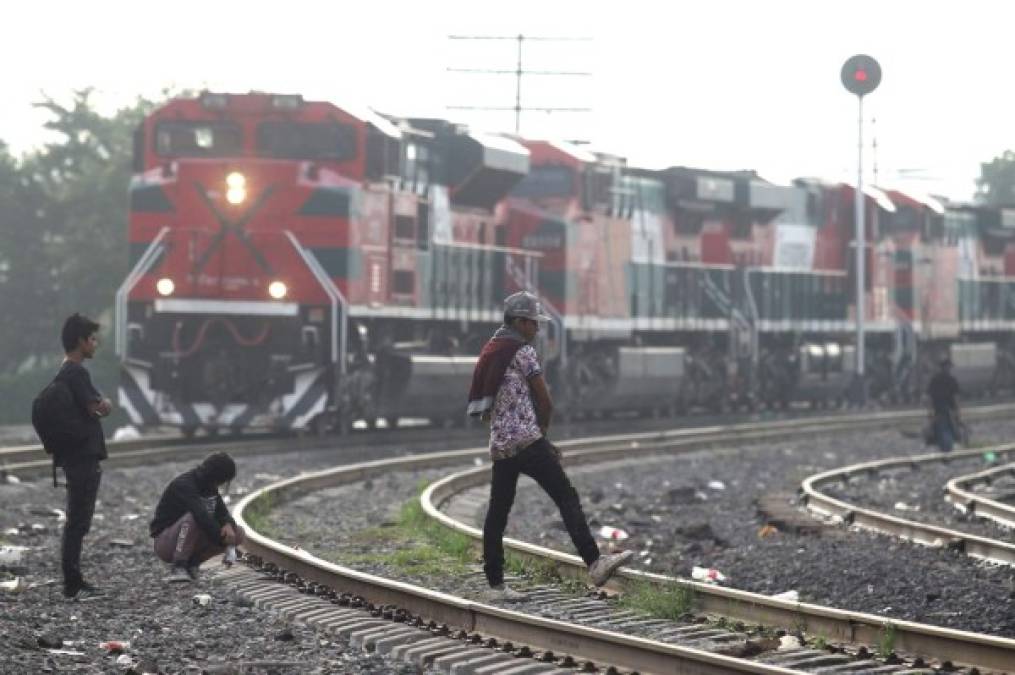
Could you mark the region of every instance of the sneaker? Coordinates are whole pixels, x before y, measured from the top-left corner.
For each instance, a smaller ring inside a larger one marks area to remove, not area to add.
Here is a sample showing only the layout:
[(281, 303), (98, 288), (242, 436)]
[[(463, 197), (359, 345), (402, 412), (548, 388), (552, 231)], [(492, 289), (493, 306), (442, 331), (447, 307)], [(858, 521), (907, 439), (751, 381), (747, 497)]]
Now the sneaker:
[(606, 583), (619, 567), (630, 560), (634, 556), (634, 551), (624, 551), (618, 553), (610, 554), (601, 556), (588, 567), (589, 575), (592, 581), (595, 586), (601, 586)]
[(83, 585), (75, 589), (64, 589), (64, 596), (68, 601), (83, 602), (87, 602), (102, 599), (106, 596), (93, 586), (86, 587)]
[(482, 593), (482, 600), (489, 602), (507, 602), (507, 603), (524, 601), (528, 599), (528, 594), (521, 592), (515, 590), (505, 584), (501, 584), (496, 586), (492, 586)]
[(194, 578), (189, 574), (188, 569), (185, 564), (174, 564), (171, 573), (164, 579), (168, 582), (173, 583), (189, 583), (194, 581)]

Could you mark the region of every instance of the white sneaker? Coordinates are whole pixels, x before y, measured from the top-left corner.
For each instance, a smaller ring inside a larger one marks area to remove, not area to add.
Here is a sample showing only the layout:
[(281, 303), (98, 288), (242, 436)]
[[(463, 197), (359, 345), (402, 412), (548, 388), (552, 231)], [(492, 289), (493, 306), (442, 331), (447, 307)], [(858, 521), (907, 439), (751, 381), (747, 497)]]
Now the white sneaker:
[(487, 602), (505, 602), (507, 603), (524, 601), (528, 599), (528, 594), (521, 592), (515, 590), (505, 584), (491, 587), (482, 593), (483, 600)]
[(600, 556), (597, 560), (590, 565), (588, 569), (590, 578), (595, 586), (601, 586), (606, 583), (619, 567), (630, 560), (634, 556), (634, 551), (624, 551), (622, 552)]

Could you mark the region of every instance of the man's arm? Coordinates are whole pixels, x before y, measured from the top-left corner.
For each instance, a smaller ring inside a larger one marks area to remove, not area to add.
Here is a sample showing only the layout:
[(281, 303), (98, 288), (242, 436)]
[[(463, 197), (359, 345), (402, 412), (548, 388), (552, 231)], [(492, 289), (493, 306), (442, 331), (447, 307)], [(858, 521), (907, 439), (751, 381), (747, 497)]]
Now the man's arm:
[(104, 417), (111, 413), (111, 404), (108, 399), (104, 399), (92, 384), (89, 373), (83, 368), (77, 369), (68, 376), (66, 382), (77, 405), (91, 417)]
[(543, 434), (545, 435), (550, 425), (553, 409), (552, 400), (545, 379), (541, 372), (527, 379), (530, 385), (537, 422)]
[(191, 480), (180, 480), (176, 486), (176, 496), (193, 516), (196, 523), (209, 539), (209, 540), (220, 544), (225, 542), (219, 525), (208, 511), (195, 483)]

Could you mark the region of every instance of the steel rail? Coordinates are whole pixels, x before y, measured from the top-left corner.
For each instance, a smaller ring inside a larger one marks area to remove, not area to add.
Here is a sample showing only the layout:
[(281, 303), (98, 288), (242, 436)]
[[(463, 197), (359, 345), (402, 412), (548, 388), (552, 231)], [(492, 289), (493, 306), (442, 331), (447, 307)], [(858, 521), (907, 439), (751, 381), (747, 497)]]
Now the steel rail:
[(1015, 476), (1015, 463), (1010, 463), (979, 472), (954, 478), (948, 481), (945, 487), (947, 500), (966, 512), (992, 520), (1009, 529), (1015, 529), (1015, 505), (1002, 502), (974, 492), (966, 488), (981, 483), (990, 484), (993, 480), (1002, 475)]
[(244, 517), (248, 508), (262, 499), (272, 506), (315, 490), (399, 471), (456, 465), (488, 454), (486, 447), (377, 461), (341, 467), (281, 481), (246, 495), (233, 509), (234, 519), (248, 531), (244, 546), (248, 553), (310, 581), (325, 585), (339, 592), (358, 595), (377, 605), (393, 605), (428, 620), (542, 650), (548, 650), (601, 664), (608, 664), (645, 673), (695, 673), (705, 675), (728, 673), (794, 673), (798, 671), (689, 648), (534, 616), (490, 606), (410, 584), (368, 574), (323, 560), (302, 549), (281, 544), (255, 531)]
[[(359, 595), (376, 604), (391, 604), (434, 621), (494, 635), (507, 640), (641, 672), (785, 672), (766, 665), (584, 627), (522, 615), (367, 574), (325, 561), (297, 547), (287, 546), (255, 532), (248, 524), (247, 551), (263, 560), (335, 590)], [(1015, 640), (953, 630), (785, 600), (658, 575), (621, 570), (620, 583), (643, 582), (680, 585), (692, 589), (698, 611), (750, 622), (811, 631), (842, 642), (877, 644), (889, 629), (893, 632), (896, 648), (925, 656), (991, 668), (1006, 667), (1015, 660)], [(562, 442), (569, 463), (596, 462), (630, 458), (634, 454), (660, 454), (698, 449), (718, 444), (787, 437), (793, 435), (904, 423), (921, 413), (896, 413), (890, 421), (886, 415), (868, 415), (848, 420), (838, 418), (649, 433)], [(245, 523), (244, 512), (255, 503), (267, 509), (319, 489), (398, 471), (459, 465), (489, 455), (485, 447), (345, 466), (284, 480), (245, 496), (233, 510), (238, 522)], [(475, 538), (482, 537), (474, 528), (447, 519), (434, 505), (464, 487), (487, 481), (488, 465), (455, 474), (427, 489), (421, 499), (430, 515)], [(584, 574), (585, 566), (577, 557), (514, 540), (504, 542), (517, 553), (552, 560), (564, 574)]]
[(981, 448), (950, 453), (938, 453), (889, 459), (860, 463), (816, 474), (804, 480), (801, 486), (802, 495), (807, 507), (816, 513), (841, 518), (843, 522), (933, 547), (948, 547), (974, 557), (1009, 565), (1015, 564), (1015, 544), (952, 529), (919, 522), (865, 508), (834, 498), (821, 491), (822, 486), (842, 483), (857, 475), (875, 475), (886, 470), (903, 469), (915, 469), (924, 464), (976, 457), (986, 452), (993, 452), (1000, 456), (1015, 453), (1015, 444), (1006, 444), (988, 448)]
[[(906, 621), (888, 619), (882, 616), (778, 599), (755, 593), (705, 584), (685, 579), (621, 568), (610, 585), (621, 591), (636, 583), (678, 586), (692, 591), (697, 612), (743, 621), (793, 629), (799, 628), (831, 640), (876, 646), (890, 627), (896, 649), (930, 658), (984, 668), (1009, 669), (1015, 661), (1015, 640)], [(481, 540), (482, 532), (443, 513), (439, 507), (458, 493), (488, 482), (490, 467), (484, 466), (463, 471), (431, 484), (421, 496), (421, 504), (427, 515), (444, 525), (475, 540)], [(552, 562), (562, 576), (584, 578), (586, 571), (585, 563), (578, 557), (526, 542), (505, 538), (505, 547), (521, 557)], [(564, 459), (572, 465), (597, 463), (622, 458), (624, 454), (605, 449), (574, 452)], [(659, 451), (662, 447), (642, 449)]]

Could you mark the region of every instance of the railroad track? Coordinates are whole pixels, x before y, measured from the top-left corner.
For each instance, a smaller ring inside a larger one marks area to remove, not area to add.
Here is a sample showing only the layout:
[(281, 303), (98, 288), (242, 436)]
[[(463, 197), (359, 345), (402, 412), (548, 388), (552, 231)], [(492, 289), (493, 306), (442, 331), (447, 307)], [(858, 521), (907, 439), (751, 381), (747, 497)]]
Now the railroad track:
[(1012, 495), (1011, 490), (1002, 495), (1006, 500), (994, 498), (994, 495), (976, 491), (976, 488), (982, 486), (988, 489), (1001, 479), (1010, 479), (1015, 477), (1015, 463), (1009, 463), (971, 474), (954, 478), (946, 484), (947, 499), (966, 512), (992, 520), (1009, 529), (1015, 529), (1015, 504), (1010, 503)]
[[(694, 615), (723, 617), (723, 624), (677, 623), (621, 611), (604, 597), (572, 597), (555, 588), (535, 585), (528, 590), (548, 609), (539, 616), (496, 607), (351, 569), (321, 559), (252, 531), (246, 544), (251, 563), (262, 572), (235, 570), (241, 589), (260, 601), (308, 623), (338, 630), (360, 644), (452, 672), (542, 672), (558, 668), (606, 671), (719, 673), (854, 672), (926, 672), (924, 658), (949, 667), (954, 663), (1001, 670), (1015, 663), (1015, 640), (976, 634), (818, 606), (625, 569), (611, 582), (611, 590), (622, 591), (634, 584), (652, 584), (663, 590), (681, 589), (692, 598)], [(561, 443), (569, 465), (596, 463), (645, 454), (673, 454), (715, 445), (777, 439), (811, 434), (905, 425), (922, 420), (923, 412), (914, 411), (612, 436)], [(284, 480), (247, 495), (233, 510), (239, 522), (253, 509), (260, 513), (315, 490), (370, 479), (390, 472), (461, 466), (487, 454), (485, 447), (351, 465)], [(440, 509), (488, 480), (489, 464), (458, 472), (429, 486), (420, 499), (431, 518), (478, 541), (482, 534)], [(773, 644), (751, 637), (748, 625), (819, 635), (833, 643), (853, 645), (856, 652), (846, 655), (802, 647), (773, 651)], [(504, 544), (516, 555), (553, 565), (561, 576), (584, 577), (584, 564), (576, 557), (509, 538)], [(872, 645), (884, 644), (888, 634), (896, 651), (919, 655), (908, 663), (869, 659)], [(1010, 408), (995, 406), (972, 413), (975, 418), (1010, 414)], [(281, 581), (302, 591), (298, 593), (275, 582)], [(543, 661), (516, 658), (528, 655), (541, 657)]]
[[(1000, 540), (904, 518), (844, 501), (826, 494), (822, 489), (844, 483), (854, 477), (865, 476), (869, 477), (888, 472), (918, 471), (921, 466), (978, 457), (991, 451), (999, 458), (1015, 459), (1015, 443), (997, 446), (947, 453), (937, 453), (911, 457), (901, 457), (860, 463), (820, 473), (805, 479), (801, 485), (802, 498), (809, 509), (819, 514), (840, 519), (844, 524), (857, 526), (929, 546), (944, 547), (992, 562), (1011, 565), (1015, 563), (1015, 544)], [(948, 489), (952, 501), (981, 515), (992, 512), (992, 503), (997, 506), (994, 512), (1012, 517), (1013, 509), (965, 490), (961, 486), (981, 479), (984, 474), (991, 475), (991, 471), (1011, 470), (1009, 466), (952, 480)]]

